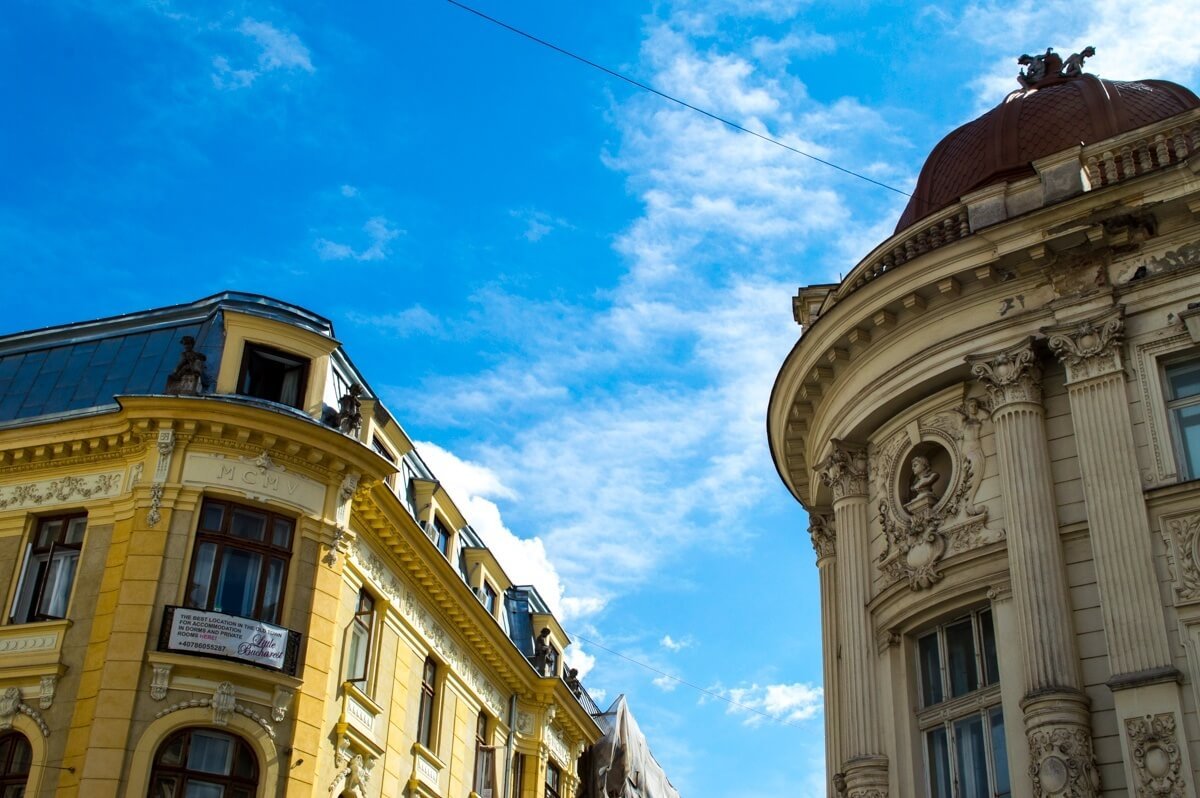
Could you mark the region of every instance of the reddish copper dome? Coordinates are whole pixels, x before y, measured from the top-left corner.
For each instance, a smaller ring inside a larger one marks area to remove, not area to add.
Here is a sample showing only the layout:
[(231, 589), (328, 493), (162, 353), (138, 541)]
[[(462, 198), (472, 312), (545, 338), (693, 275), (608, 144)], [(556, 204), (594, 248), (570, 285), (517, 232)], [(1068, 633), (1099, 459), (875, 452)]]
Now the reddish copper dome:
[(1014, 92), (1000, 105), (947, 135), (933, 150), (920, 173), (915, 190), (896, 227), (897, 232), (928, 215), (955, 203), (963, 195), (984, 186), (1035, 173), (1032, 161), (1082, 143), (1092, 144), (1200, 106), (1200, 97), (1178, 84), (1159, 80), (1124, 82), (1104, 80), (1087, 73), (1075, 77), (1046, 79), (1035, 88)]

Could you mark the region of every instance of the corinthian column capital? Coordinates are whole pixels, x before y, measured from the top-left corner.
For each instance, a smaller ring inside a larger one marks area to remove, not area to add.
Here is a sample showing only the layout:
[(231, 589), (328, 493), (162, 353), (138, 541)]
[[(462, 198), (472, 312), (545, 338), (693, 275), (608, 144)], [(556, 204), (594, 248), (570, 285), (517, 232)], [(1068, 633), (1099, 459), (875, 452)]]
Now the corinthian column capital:
[(822, 482), (832, 490), (835, 501), (849, 497), (866, 496), (868, 491), (868, 468), (865, 448), (847, 444), (837, 439), (831, 439), (832, 452), (816, 466)]
[(836, 545), (833, 518), (829, 513), (814, 512), (809, 513), (809, 525), (808, 529), (813, 547), (819, 561), (825, 558), (836, 556)]
[(1092, 318), (1069, 324), (1042, 328), (1050, 349), (1065, 364), (1068, 384), (1121, 371), (1121, 342), (1124, 326), (1122, 305)]
[(1041, 384), (1042, 370), (1033, 347), (1033, 339), (1029, 338), (1015, 345), (999, 351), (967, 357), (972, 373), (988, 391), (993, 411), (1010, 404), (1021, 403), (1041, 404), (1042, 390)]

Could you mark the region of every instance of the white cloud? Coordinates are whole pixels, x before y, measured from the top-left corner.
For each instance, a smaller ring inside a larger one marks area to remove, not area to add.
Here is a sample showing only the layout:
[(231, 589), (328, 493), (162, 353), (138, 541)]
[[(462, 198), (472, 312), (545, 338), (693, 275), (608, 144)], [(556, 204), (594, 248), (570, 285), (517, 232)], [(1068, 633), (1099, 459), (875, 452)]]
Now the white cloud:
[(725, 689), (719, 686), (708, 689), (728, 699), (727, 714), (744, 716), (743, 723), (748, 726), (757, 726), (769, 719), (764, 715), (776, 720), (791, 723), (806, 721), (821, 716), (823, 708), (823, 687), (805, 683), (784, 683), (761, 685), (754, 683), (746, 686)]
[(370, 218), (363, 226), (369, 243), (363, 250), (357, 250), (351, 245), (322, 238), (316, 240), (313, 245), (319, 257), (323, 260), (342, 260), (351, 259), (370, 262), (387, 259), (390, 253), (390, 242), (402, 235), (404, 231), (391, 227), (391, 222), (383, 216), (378, 216)]
[(523, 222), (526, 227), (521, 234), (523, 238), (532, 243), (536, 243), (550, 233), (557, 229), (573, 229), (569, 222), (564, 219), (553, 216), (545, 212), (531, 209), (511, 210), (509, 215)]
[(270, 23), (246, 17), (237, 28), (237, 32), (253, 40), (257, 50), (254, 66), (235, 66), (226, 55), (217, 55), (212, 60), (213, 69), (212, 80), (217, 89), (234, 90), (250, 87), (261, 75), (277, 71), (299, 71), (310, 73), (315, 72), (310, 52), (297, 35), (285, 29), (278, 28)]
[(356, 197), (359, 193), (357, 187), (349, 184), (343, 184), (340, 188), (340, 192), (343, 197), (350, 198)]
[[(348, 320), (354, 323), (374, 328), (400, 338), (405, 338), (417, 335), (440, 335), (444, 331), (441, 320), (419, 304), (394, 313), (373, 315), (354, 312), (346, 313)], [(325, 242), (326, 246), (339, 247), (331, 242)]]
[(660, 675), (652, 680), (652, 684), (665, 692), (672, 692), (679, 686), (679, 682), (675, 679), (665, 675)]
[[(558, 571), (547, 555), (543, 540), (537, 537), (527, 538), (518, 537), (504, 523), (493, 499), (514, 499), (517, 494), (505, 484), (496, 472), (482, 465), (463, 459), (433, 443), (421, 442), (416, 445), (422, 457), (453, 499), (464, 516), (492, 551), (510, 579), (516, 584), (534, 585), (558, 618), (563, 619), (563, 586)], [(580, 660), (590, 670), (591, 664), (584, 654)]]
[(261, 72), (268, 72), (280, 69), (289, 70), (298, 69), (310, 73), (314, 72), (309, 51), (296, 34), (276, 27), (267, 22), (246, 18), (238, 28), (239, 32), (254, 39), (260, 49), (257, 62)]
[(689, 647), (693, 644), (691, 638), (685, 638), (680, 640), (676, 640), (669, 634), (663, 637), (660, 641), (661, 646), (673, 652), (677, 652)]

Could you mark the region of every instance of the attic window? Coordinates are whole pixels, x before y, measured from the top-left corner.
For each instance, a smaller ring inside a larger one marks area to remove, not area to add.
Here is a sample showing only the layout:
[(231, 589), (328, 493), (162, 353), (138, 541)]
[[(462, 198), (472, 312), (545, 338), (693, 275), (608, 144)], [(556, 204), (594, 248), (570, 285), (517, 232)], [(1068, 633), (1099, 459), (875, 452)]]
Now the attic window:
[(240, 394), (300, 408), (304, 398), (309, 366), (307, 359), (268, 347), (247, 343), (244, 350), (239, 388)]

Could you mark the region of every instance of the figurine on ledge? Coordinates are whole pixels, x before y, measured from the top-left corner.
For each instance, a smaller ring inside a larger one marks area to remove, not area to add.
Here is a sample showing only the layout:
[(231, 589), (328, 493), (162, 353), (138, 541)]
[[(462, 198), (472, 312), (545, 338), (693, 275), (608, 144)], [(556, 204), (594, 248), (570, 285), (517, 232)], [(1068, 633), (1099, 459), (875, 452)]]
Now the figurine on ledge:
[(1023, 53), (1016, 61), (1023, 67), (1016, 79), (1024, 89), (1033, 89), (1043, 82), (1077, 77), (1083, 74), (1084, 61), (1095, 55), (1096, 49), (1092, 46), (1088, 46), (1081, 51), (1071, 55), (1065, 61), (1049, 47), (1044, 54), (1033, 56)]

